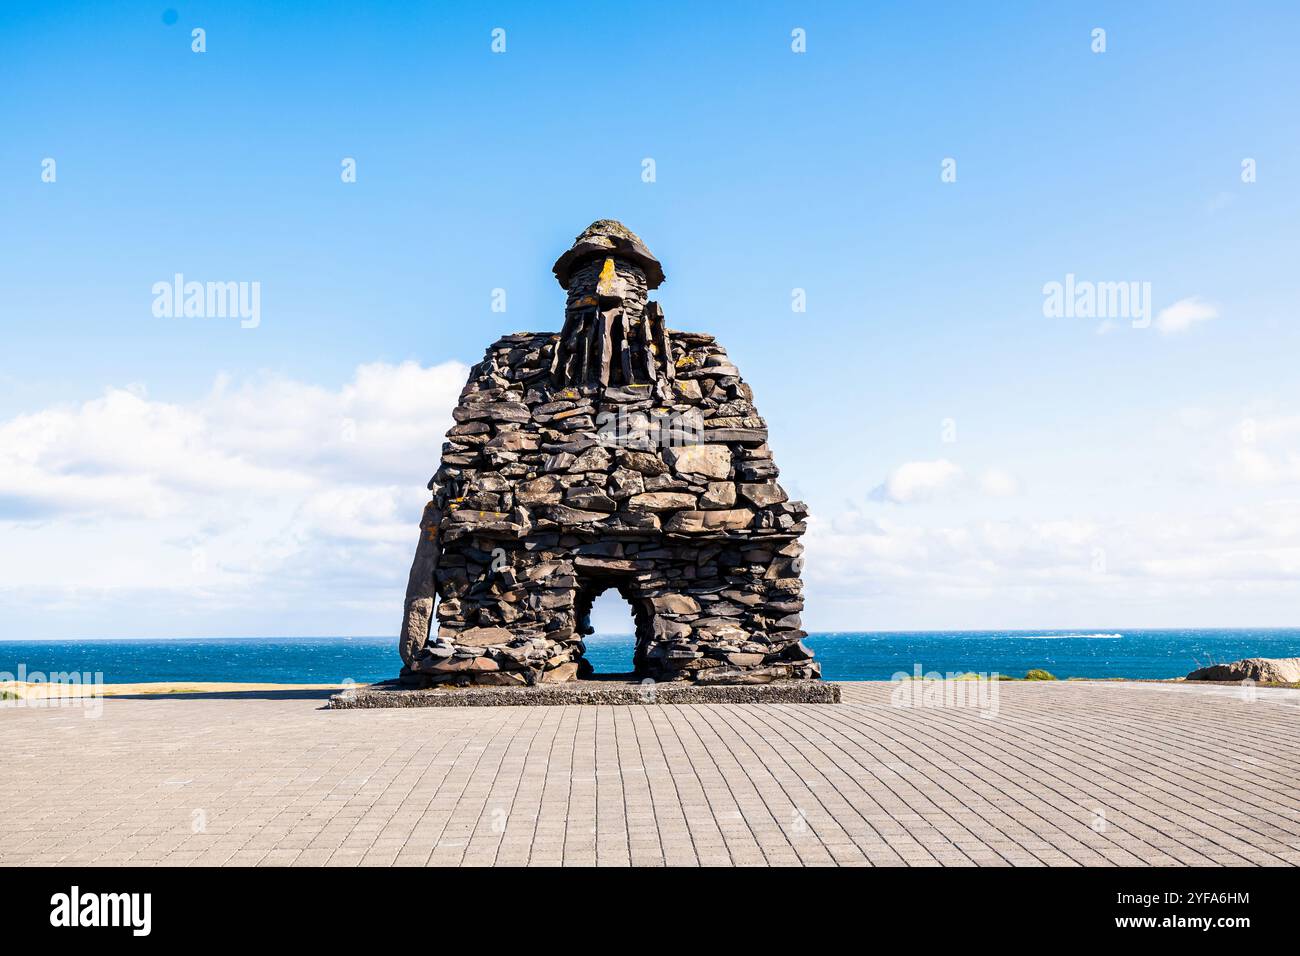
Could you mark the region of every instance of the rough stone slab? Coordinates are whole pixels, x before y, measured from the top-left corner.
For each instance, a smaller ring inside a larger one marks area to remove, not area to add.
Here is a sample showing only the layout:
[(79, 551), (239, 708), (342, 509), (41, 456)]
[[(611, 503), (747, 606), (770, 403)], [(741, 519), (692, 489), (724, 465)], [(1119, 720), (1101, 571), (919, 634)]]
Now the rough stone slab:
[(1300, 683), (1300, 658), (1248, 658), (1229, 663), (1213, 665), (1195, 670), (1187, 675), (1186, 681), (1239, 681), (1248, 680), (1266, 684), (1293, 684)]
[(329, 709), (471, 706), (541, 706), (583, 704), (631, 705), (660, 704), (810, 703), (815, 704), (840, 703), (841, 685), (822, 681), (790, 680), (748, 685), (697, 685), (684, 682), (667, 682), (644, 685), (636, 681), (583, 680), (557, 684), (522, 687), (495, 686), (439, 687), (424, 689), (405, 688), (393, 681), (361, 687), (350, 693), (330, 696)]

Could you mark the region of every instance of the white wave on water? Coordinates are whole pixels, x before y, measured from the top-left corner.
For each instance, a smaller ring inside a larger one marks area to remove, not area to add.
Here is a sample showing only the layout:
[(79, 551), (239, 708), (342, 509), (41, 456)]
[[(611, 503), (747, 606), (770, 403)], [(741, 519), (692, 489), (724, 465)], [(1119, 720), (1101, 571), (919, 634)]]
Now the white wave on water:
[(1123, 635), (1119, 633), (1069, 633), (1065, 634), (1025, 635), (1007, 635), (1015, 639), (1034, 640), (1083, 639), (1122, 639)]

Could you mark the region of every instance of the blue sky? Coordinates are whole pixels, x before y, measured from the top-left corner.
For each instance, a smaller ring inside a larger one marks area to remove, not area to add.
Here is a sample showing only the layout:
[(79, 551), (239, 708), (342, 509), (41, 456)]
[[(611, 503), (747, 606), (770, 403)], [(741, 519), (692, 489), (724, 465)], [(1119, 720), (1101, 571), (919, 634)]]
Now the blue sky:
[[(716, 333), (754, 388), (788, 487), (812, 505), (806, 623), (823, 629), (1291, 625), (1300, 593), (1300, 415), (1296, 381), (1300, 131), (1292, 4), (568, 4), (106, 3), (6, 4), (0, 10), (0, 325), (0, 536), (0, 631), (4, 636), (383, 633), (395, 628), (419, 503), (463, 370), (502, 332), (558, 328), (564, 298), (548, 266), (593, 218), (617, 217), (644, 236), (670, 277), (658, 294), (673, 327)], [(154, 317), (150, 287), (180, 271), (189, 279), (260, 282), (261, 323)], [(1160, 323), (1044, 317), (1042, 286), (1070, 274), (1092, 282), (1147, 281)], [(356, 159), (357, 182), (340, 181), (343, 158)], [(507, 290), (507, 312), (491, 311), (492, 289)], [(791, 312), (793, 288), (806, 289), (807, 312)], [(807, 53), (791, 51), (792, 29), (806, 30)], [(506, 53), (491, 52), (492, 29), (506, 30)], [(943, 159), (956, 159), (957, 182), (941, 182)], [(206, 53), (191, 52), (192, 29), (205, 30)], [(336, 448), (342, 421), (362, 438)], [(1242, 182), (1242, 160), (1255, 160), (1257, 181)], [(41, 181), (44, 159), (56, 160), (56, 181)]]

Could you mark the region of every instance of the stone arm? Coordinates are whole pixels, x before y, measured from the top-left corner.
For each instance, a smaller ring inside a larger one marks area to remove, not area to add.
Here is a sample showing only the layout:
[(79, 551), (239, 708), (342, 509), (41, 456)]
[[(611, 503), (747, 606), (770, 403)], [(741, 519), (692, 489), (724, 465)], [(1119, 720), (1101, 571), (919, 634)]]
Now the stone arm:
[(426, 643), (429, 635), (436, 597), (435, 574), (441, 553), (439, 530), (442, 513), (435, 500), (426, 505), (421, 522), (419, 539), (409, 576), (404, 608), (404, 615), (400, 638), (399, 649), (403, 663), (409, 667)]

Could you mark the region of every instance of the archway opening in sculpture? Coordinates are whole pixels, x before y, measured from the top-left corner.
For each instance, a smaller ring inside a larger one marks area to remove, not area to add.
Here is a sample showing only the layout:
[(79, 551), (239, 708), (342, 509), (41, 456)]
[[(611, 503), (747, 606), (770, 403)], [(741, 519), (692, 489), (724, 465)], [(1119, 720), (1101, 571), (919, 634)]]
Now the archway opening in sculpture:
[[(580, 664), (579, 677), (595, 679), (632, 676), (641, 677), (646, 673), (646, 655), (653, 641), (653, 610), (648, 600), (636, 594), (635, 582), (629, 578), (612, 575), (580, 575), (575, 603), (577, 626), (588, 648)], [(627, 626), (619, 624), (620, 610), (631, 615), (631, 638), (621, 637), (629, 632)]]

